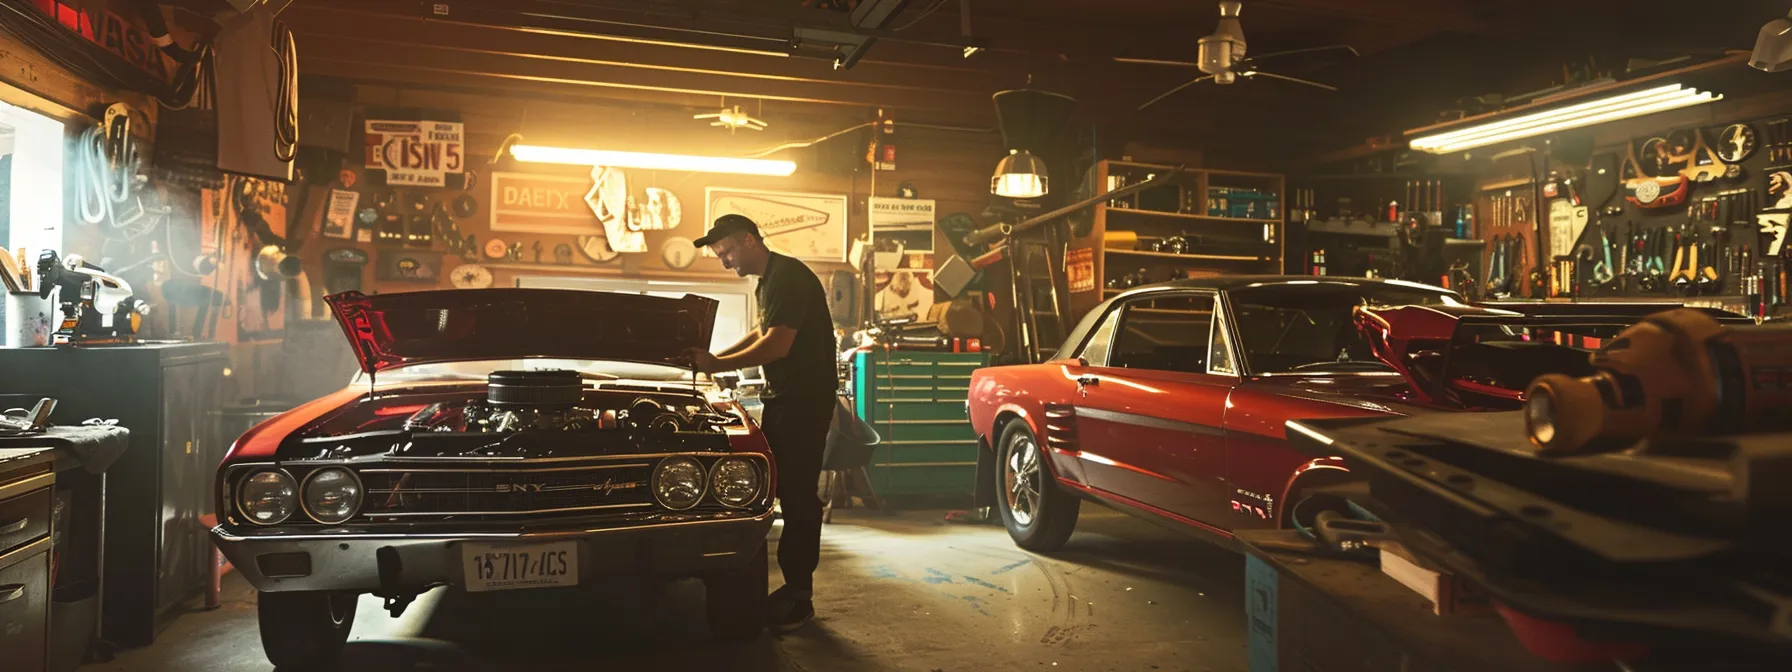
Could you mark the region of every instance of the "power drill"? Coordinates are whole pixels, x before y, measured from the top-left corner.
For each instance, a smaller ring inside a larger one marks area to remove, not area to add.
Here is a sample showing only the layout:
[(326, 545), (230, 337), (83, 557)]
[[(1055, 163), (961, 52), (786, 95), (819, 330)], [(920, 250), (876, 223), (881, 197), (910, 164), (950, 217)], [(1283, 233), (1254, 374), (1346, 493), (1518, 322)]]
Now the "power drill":
[(1621, 449), (1641, 439), (1745, 433), (1792, 429), (1792, 325), (1725, 326), (1703, 311), (1681, 308), (1654, 314), (1613, 338), (1590, 357), (1597, 374), (1579, 378), (1550, 373), (1536, 378), (1528, 388), (1524, 413), (1527, 435), (1542, 455), (1561, 455)]

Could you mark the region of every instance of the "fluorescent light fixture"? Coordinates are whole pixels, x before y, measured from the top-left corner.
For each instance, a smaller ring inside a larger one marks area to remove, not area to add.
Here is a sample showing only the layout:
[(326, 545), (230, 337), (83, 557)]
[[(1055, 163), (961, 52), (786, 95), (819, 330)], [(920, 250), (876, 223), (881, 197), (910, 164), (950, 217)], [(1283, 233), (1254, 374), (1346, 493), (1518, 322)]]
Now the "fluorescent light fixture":
[(1453, 152), (1660, 112), (1721, 100), (1723, 95), (1689, 89), (1677, 84), (1671, 84), (1459, 129), (1415, 138), (1409, 143), (1413, 149), (1440, 154)]
[(991, 181), (991, 193), (1003, 197), (1020, 199), (1040, 197), (1048, 193), (1048, 176), (1045, 163), (1024, 150), (1011, 150), (1010, 155), (1003, 157), (999, 163)]
[(517, 144), (510, 147), (511, 155), (518, 161), (619, 168), (740, 174), (771, 176), (790, 176), (796, 168), (794, 162), (777, 160), (647, 153), (542, 146)]

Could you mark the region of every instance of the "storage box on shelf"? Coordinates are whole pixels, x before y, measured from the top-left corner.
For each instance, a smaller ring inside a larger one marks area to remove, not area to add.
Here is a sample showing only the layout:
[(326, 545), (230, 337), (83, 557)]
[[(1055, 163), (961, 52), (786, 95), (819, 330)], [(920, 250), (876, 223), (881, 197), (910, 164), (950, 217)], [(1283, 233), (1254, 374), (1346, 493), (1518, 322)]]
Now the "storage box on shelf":
[[(1182, 169), (1171, 183), (1096, 205), (1089, 234), (1072, 240), (1071, 248), (1093, 248), (1092, 285), (1071, 285), (1072, 321), (1101, 301), (1131, 286), (1185, 277), (1281, 273), (1283, 256), (1285, 179), (1278, 174), (1210, 169)], [(1106, 190), (1146, 181), (1175, 167), (1104, 159), (1096, 167), (1097, 186)]]
[(965, 413), (971, 372), (989, 363), (983, 353), (954, 353), (873, 349), (854, 354), (852, 379), (855, 413), (877, 431), (881, 438), (867, 470), (878, 495), (892, 500), (930, 498), (970, 501), (974, 489), (978, 447), (975, 434)]

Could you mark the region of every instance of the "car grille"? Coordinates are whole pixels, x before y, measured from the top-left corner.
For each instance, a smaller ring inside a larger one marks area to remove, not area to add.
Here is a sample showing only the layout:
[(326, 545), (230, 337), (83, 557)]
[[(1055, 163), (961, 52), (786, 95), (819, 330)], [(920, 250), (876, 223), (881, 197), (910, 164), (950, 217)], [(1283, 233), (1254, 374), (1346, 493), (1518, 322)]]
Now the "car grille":
[(651, 462), (635, 462), (589, 466), (538, 468), (430, 468), (408, 469), (376, 468), (359, 471), (367, 495), (360, 516), (376, 519), (383, 518), (465, 516), (517, 516), (574, 514), (582, 512), (619, 512), (656, 507), (650, 490)]

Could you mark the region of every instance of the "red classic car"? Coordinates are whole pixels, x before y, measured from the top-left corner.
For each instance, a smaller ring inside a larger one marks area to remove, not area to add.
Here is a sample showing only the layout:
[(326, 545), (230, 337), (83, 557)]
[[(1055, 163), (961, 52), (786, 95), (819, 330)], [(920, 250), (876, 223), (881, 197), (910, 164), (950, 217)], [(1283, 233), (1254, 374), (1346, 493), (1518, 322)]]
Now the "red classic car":
[(259, 628), (268, 659), (280, 667), (324, 664), (339, 651), (349, 633), (359, 593), (380, 596), (395, 617), (421, 592), (444, 585), (468, 591), (571, 587), (621, 577), (702, 577), (708, 586), (708, 624), (721, 636), (745, 636), (759, 631), (767, 585), (766, 537), (773, 520), (774, 465), (763, 436), (746, 413), (675, 365), (691, 346), (709, 347), (717, 302), (697, 295), (678, 298), (545, 289), (482, 289), (327, 297), (364, 371), (350, 387), (269, 419), (241, 435), (224, 458), (217, 475), (219, 523), (212, 532), (218, 547), (259, 592)]
[[(981, 443), (977, 503), (996, 508), (1016, 544), (1031, 550), (1055, 550), (1071, 536), (1084, 498), (1229, 541), (1233, 530), (1299, 523), (1336, 501), (1301, 506), (1300, 492), (1348, 478), (1344, 464), (1335, 459), (1315, 459), (1287, 447), (1285, 421), (1443, 411), (1519, 409), (1525, 385), (1543, 372), (1590, 373), (1589, 347), (1668, 305), (1568, 305), (1536, 303), (1477, 308), (1450, 290), (1407, 282), (1306, 276), (1249, 276), (1183, 280), (1129, 290), (1105, 301), (1083, 318), (1048, 362), (981, 368), (972, 377), (966, 410)], [(1712, 310), (1729, 321), (1747, 319)]]

